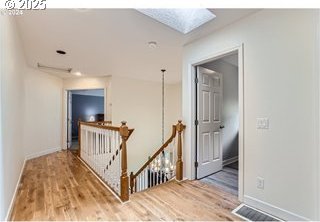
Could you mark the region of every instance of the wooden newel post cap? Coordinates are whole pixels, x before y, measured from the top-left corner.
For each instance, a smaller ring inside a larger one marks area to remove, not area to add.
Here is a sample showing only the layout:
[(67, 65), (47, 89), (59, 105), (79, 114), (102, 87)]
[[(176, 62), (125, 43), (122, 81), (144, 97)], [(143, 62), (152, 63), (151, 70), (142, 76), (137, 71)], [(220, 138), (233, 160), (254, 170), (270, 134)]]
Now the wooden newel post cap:
[(120, 135), (123, 137), (128, 137), (129, 136), (129, 132), (128, 128), (126, 124), (127, 122), (126, 121), (122, 121), (121, 123), (120, 130)]
[(182, 132), (185, 128), (186, 127), (182, 124), (182, 120), (178, 120), (177, 129), (178, 132)]

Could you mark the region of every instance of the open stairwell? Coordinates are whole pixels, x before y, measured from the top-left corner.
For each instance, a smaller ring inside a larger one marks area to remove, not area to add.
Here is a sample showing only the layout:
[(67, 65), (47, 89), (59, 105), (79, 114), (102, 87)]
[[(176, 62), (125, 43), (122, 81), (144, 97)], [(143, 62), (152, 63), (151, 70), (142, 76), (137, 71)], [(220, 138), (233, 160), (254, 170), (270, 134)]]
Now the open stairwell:
[(178, 124), (172, 126), (172, 134), (170, 137), (148, 160), (136, 173), (131, 172), (130, 177), (130, 187), (131, 193), (138, 192), (158, 185), (169, 181), (175, 178), (180, 181), (183, 179), (183, 173), (182, 150), (182, 133), (185, 128), (181, 121), (178, 121)]
[(85, 164), (91, 170), (102, 180), (104, 184), (110, 188), (117, 197), (124, 202), (129, 200), (129, 193), (133, 194), (170, 181), (174, 179), (181, 181), (183, 177), (182, 144), (182, 134), (185, 127), (180, 120), (178, 123), (172, 126), (172, 134), (168, 139), (151, 157), (147, 158), (146, 162), (136, 173), (132, 172), (128, 178), (127, 167), (127, 152), (127, 141), (134, 130), (127, 127), (126, 122), (122, 122), (121, 127), (112, 126), (108, 123), (92, 122), (91, 123), (83, 122), (79, 123), (80, 131), (79, 129), (80, 158)]

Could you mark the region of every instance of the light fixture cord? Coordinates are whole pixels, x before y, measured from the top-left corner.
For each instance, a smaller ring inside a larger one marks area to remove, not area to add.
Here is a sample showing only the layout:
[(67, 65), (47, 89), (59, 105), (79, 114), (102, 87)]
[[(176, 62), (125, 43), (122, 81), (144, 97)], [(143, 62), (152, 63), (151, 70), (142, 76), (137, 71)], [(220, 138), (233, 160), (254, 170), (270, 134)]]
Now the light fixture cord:
[(164, 107), (165, 106), (164, 101), (165, 94), (164, 91), (164, 76), (165, 70), (161, 70), (162, 72), (162, 144), (164, 144), (164, 116), (165, 112)]

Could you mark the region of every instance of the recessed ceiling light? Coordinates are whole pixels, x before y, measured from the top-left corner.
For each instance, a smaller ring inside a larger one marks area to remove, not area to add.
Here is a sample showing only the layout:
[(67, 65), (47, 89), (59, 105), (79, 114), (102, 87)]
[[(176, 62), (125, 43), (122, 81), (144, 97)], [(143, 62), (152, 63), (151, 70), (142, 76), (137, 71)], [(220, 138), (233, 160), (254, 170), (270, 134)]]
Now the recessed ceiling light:
[(65, 55), (67, 53), (65, 51), (61, 50), (57, 50), (55, 51), (59, 54)]
[(216, 17), (212, 12), (207, 9), (191, 9), (185, 8), (187, 9), (135, 9), (142, 13), (178, 31), (184, 34), (186, 34), (190, 32), (196, 28), (213, 19)]
[(157, 42), (153, 41), (152, 41), (148, 42), (148, 44), (149, 48), (153, 49), (157, 48)]
[(78, 71), (76, 72), (74, 72), (73, 75), (78, 76), (82, 76), (82, 73)]

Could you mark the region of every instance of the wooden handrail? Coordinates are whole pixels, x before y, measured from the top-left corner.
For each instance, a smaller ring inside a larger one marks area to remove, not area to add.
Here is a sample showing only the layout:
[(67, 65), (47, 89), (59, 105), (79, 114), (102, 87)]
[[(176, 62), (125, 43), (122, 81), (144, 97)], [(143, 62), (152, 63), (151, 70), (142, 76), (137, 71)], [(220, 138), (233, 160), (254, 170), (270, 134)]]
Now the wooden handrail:
[[(107, 125), (101, 125), (89, 122), (80, 122), (80, 125), (85, 125), (94, 127), (98, 128), (111, 130), (116, 131), (120, 131), (120, 128), (122, 127), (118, 127)], [(128, 130), (132, 130), (134, 129), (130, 129)]]
[(92, 123), (101, 125), (104, 124), (112, 124), (112, 121), (90, 121), (86, 123)]
[(148, 159), (148, 161), (136, 172), (138, 173), (133, 174), (132, 172), (133, 178), (133, 179), (139, 175), (155, 158), (172, 142), (176, 135), (176, 125), (173, 125), (172, 128), (172, 134), (168, 140), (156, 151), (154, 155), (152, 155), (152, 157)]
[(98, 121), (86, 122), (78, 121), (78, 140), (79, 148), (79, 152), (80, 154), (81, 146), (81, 124), (85, 125), (87, 125), (83, 123), (90, 123), (94, 125), (91, 125), (96, 127), (98, 125), (96, 124), (105, 126), (102, 124), (112, 124), (112, 121)]

